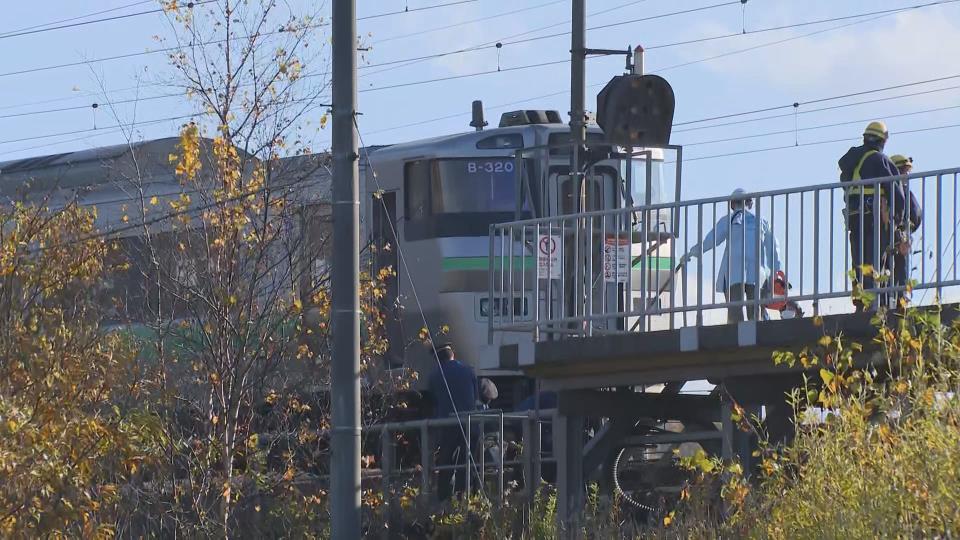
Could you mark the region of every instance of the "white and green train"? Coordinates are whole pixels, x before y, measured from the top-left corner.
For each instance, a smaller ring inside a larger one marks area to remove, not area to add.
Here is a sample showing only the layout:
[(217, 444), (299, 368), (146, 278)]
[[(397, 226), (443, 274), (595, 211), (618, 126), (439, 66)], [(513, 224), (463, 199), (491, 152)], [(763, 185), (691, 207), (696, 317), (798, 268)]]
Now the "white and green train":
[[(391, 265), (399, 271), (392, 294), (401, 308), (391, 324), (392, 363), (425, 372), (435, 361), (426, 346), (396, 346), (414, 341), (425, 322), (432, 331), (448, 326), (450, 334), (442, 338), (453, 343), (461, 360), (472, 364), (480, 376), (515, 377), (519, 372), (502, 369), (499, 355), (503, 345), (516, 345), (514, 350), (520, 358), (532, 356), (533, 344), (530, 330), (488, 333), (490, 314), (502, 316), (511, 312), (515, 321), (532, 319), (534, 294), (490, 299), (491, 224), (571, 214), (578, 210), (610, 210), (648, 203), (674, 202), (680, 193), (672, 175), (664, 175), (663, 150), (632, 152), (631, 158), (603, 143), (603, 134), (595, 124), (587, 127), (588, 156), (595, 156), (586, 169), (590, 187), (580, 189), (584, 202), (578, 201), (570, 177), (570, 130), (555, 111), (518, 111), (504, 114), (499, 127), (375, 148), (361, 157), (362, 187), (361, 215), (363, 233), (376, 245), (394, 244), (400, 249), (378, 250), (378, 265)], [(668, 279), (673, 267), (668, 240), (645, 258), (651, 272), (648, 287)], [(528, 244), (513, 253), (519, 265), (532, 272), (537, 257)]]

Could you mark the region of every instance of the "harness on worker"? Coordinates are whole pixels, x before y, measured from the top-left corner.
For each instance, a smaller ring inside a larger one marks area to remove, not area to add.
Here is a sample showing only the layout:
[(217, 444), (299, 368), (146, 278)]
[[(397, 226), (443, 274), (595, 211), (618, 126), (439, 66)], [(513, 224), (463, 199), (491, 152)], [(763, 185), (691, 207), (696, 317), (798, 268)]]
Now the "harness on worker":
[[(861, 172), (866, 160), (872, 155), (879, 153), (877, 150), (868, 150), (860, 159), (853, 171), (851, 181), (858, 181), (862, 180)], [(872, 195), (876, 192), (872, 186), (858, 185), (845, 188), (845, 191), (848, 198), (852, 196), (863, 194), (864, 195)]]

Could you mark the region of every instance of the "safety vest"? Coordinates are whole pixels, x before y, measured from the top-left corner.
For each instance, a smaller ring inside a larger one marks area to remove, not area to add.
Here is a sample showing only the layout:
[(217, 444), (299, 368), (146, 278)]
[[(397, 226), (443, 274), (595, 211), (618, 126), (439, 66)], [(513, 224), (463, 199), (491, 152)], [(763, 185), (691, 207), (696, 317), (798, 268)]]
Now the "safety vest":
[[(873, 195), (875, 192), (874, 186), (861, 185), (857, 186), (853, 186), (845, 189), (846, 193), (848, 197), (861, 194), (862, 193), (865, 195)], [(879, 153), (877, 150), (868, 150), (861, 158), (853, 171), (852, 177), (852, 181), (857, 181), (862, 180), (861, 174), (861, 170), (867, 158), (874, 154)]]

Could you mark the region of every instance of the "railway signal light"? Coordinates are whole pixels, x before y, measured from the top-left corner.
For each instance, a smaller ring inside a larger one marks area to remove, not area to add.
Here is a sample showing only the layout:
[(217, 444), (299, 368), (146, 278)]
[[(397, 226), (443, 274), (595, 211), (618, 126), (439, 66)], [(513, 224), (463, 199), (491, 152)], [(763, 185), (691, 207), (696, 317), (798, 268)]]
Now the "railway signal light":
[(669, 145), (675, 106), (675, 98), (671, 85), (664, 79), (656, 75), (641, 75), (632, 74), (614, 77), (598, 95), (597, 123), (603, 130), (609, 142), (626, 147), (662, 147)]

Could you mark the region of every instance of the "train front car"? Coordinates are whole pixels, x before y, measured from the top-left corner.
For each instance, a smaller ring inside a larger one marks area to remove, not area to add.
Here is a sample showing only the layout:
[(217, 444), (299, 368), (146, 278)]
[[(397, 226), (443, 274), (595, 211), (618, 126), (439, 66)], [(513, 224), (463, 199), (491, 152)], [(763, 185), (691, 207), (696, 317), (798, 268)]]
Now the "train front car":
[[(569, 152), (562, 149), (525, 155), (520, 149), (542, 147), (569, 140), (569, 130), (554, 111), (519, 111), (531, 114), (506, 113), (499, 128), (452, 135), (375, 149), (366, 175), (366, 195), (362, 210), (370, 242), (376, 246), (375, 265), (391, 266), (398, 271), (387, 297), (396, 299), (387, 330), (391, 346), (388, 355), (391, 367), (414, 369), (421, 374), (421, 381), (435, 366), (435, 359), (430, 348), (420, 343), (421, 328), (428, 327), (434, 334), (448, 330), (449, 335), (434, 339), (453, 343), (461, 360), (473, 365), (480, 376), (494, 377), (505, 407), (529, 394), (517, 367), (521, 359), (532, 356), (533, 344), (529, 329), (496, 333), (490, 343), (488, 318), (508, 316), (515, 322), (533, 324), (534, 293), (490, 299), (490, 225), (571, 213), (571, 192), (563, 177), (569, 178)], [(639, 198), (645, 200), (650, 186), (651, 200), (655, 202), (667, 191), (659, 175), (662, 159), (653, 154), (648, 168), (643, 158), (634, 162), (634, 171), (645, 179), (649, 169), (653, 183), (641, 182), (632, 191), (624, 189), (626, 177), (633, 176), (625, 160), (605, 159), (592, 165), (592, 171), (604, 177), (598, 188), (605, 193), (597, 202), (602, 208), (622, 208)], [(535, 280), (536, 254), (521, 242), (509, 263)], [(501, 346), (513, 345), (516, 367), (501, 358)], [(591, 126), (590, 139), (603, 137), (598, 128)]]

